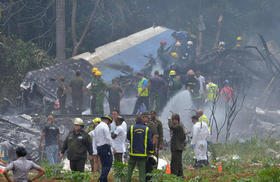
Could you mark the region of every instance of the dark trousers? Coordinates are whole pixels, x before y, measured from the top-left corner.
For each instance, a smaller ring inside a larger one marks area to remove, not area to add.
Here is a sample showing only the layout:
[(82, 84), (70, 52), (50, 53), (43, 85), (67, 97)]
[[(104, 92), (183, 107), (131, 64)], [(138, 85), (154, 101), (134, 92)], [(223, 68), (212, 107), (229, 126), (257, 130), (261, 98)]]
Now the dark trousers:
[(204, 166), (208, 166), (209, 162), (208, 164), (208, 160), (195, 160), (195, 166), (194, 167), (198, 168), (202, 168)]
[(142, 97), (138, 97), (134, 108), (133, 114), (136, 114), (139, 109), (142, 103), (143, 105), (143, 102), (148, 110), (149, 108), (149, 97), (147, 96), (140, 96)]
[(114, 160), (118, 162), (122, 162), (123, 154), (124, 153), (115, 153), (114, 156)]
[(65, 106), (66, 102), (66, 97), (61, 97), (63, 98), (59, 98), (60, 109), (60, 113), (63, 114), (67, 113), (66, 112)]
[(175, 150), (177, 151), (172, 151), (171, 154), (171, 173), (178, 176), (183, 177), (183, 172), (182, 157), (182, 150)]
[(115, 109), (119, 111), (120, 113), (120, 101), (113, 101), (109, 100), (109, 104), (110, 112), (111, 114), (114, 109)]
[(77, 171), (84, 172), (84, 169), (86, 161), (85, 159), (80, 159), (82, 160), (70, 160), (70, 169), (73, 171)]
[(100, 175), (99, 179), (99, 182), (108, 182), (108, 181), (107, 177), (109, 173), (112, 166), (113, 159), (110, 145), (106, 145), (108, 144), (97, 147), (97, 151), (100, 158), (101, 163), (102, 167), (101, 177)]
[(82, 112), (83, 98), (83, 96), (77, 97), (72, 96), (72, 102), (73, 110), (74, 114), (81, 114)]
[(91, 109), (91, 114), (94, 114), (95, 112), (95, 106), (96, 100), (96, 96), (95, 95), (91, 97), (90, 107)]

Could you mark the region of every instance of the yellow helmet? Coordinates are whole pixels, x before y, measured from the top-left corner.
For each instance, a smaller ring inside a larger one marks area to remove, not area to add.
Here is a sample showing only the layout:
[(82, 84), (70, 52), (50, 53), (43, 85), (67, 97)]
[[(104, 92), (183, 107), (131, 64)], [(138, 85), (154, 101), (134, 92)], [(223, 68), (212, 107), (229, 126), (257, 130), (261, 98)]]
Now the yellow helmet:
[(244, 39), (240, 36), (238, 36), (237, 39), (237, 41), (242, 41)]
[(100, 117), (96, 117), (96, 118), (92, 120), (94, 124), (99, 123), (101, 122), (101, 118)]
[(172, 70), (169, 72), (169, 76), (175, 76), (176, 75), (176, 71)]
[(91, 73), (95, 73), (99, 70), (98, 69), (97, 67), (93, 67), (91, 71), (93, 72)]
[(179, 57), (177, 53), (178, 52), (171, 52), (171, 54), (174, 58), (178, 59)]
[(95, 76), (101, 76), (102, 75), (102, 71), (101, 73), (99, 70), (95, 72)]

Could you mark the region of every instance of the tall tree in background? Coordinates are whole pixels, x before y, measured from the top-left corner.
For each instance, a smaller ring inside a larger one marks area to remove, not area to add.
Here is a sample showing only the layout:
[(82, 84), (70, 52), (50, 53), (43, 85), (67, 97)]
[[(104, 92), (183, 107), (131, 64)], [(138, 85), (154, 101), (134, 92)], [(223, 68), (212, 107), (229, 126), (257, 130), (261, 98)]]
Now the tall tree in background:
[(56, 57), (57, 61), (61, 61), (65, 59), (65, 0), (56, 0)]

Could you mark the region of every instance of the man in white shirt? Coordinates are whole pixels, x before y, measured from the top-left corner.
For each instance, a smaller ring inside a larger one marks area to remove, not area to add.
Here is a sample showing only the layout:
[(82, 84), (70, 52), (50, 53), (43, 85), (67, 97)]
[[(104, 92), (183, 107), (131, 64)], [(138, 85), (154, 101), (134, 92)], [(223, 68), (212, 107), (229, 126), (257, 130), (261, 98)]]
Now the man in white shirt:
[(207, 152), (207, 148), (208, 142), (210, 138), (210, 132), (209, 132), (207, 124), (204, 122), (199, 122), (199, 118), (197, 116), (193, 116), (192, 118), (193, 126), (193, 137), (191, 143), (191, 148), (194, 149), (195, 156), (196, 158), (196, 162), (195, 167), (201, 168), (204, 165), (208, 166)]
[[(111, 124), (111, 133), (113, 133), (115, 131), (116, 127), (116, 121), (118, 118), (119, 116), (120, 118), (119, 111), (117, 110), (113, 110), (112, 114), (112, 118), (113, 120)], [(127, 133), (127, 125), (125, 121), (123, 121), (122, 124), (122, 126)]]
[(114, 157), (115, 161), (120, 162), (122, 162), (123, 156), (124, 151), (125, 153), (125, 147), (126, 133), (127, 133), (122, 124), (124, 120), (123, 118), (119, 116), (116, 121), (116, 128), (114, 132), (112, 134), (112, 138)]
[(205, 82), (205, 77), (202, 76), (199, 70), (198, 69), (195, 73), (196, 76), (195, 77), (200, 83), (200, 93), (203, 98), (204, 98), (205, 90), (206, 89)]
[(112, 144), (112, 140), (110, 132), (109, 126), (112, 122), (112, 120), (111, 116), (107, 115), (101, 117), (101, 121), (102, 120), (95, 129), (95, 143), (97, 147), (97, 153), (100, 158), (102, 167), (101, 177), (100, 175), (99, 180), (101, 182), (106, 182), (108, 181), (107, 177), (109, 173), (112, 166), (113, 157), (112, 154), (111, 148)]

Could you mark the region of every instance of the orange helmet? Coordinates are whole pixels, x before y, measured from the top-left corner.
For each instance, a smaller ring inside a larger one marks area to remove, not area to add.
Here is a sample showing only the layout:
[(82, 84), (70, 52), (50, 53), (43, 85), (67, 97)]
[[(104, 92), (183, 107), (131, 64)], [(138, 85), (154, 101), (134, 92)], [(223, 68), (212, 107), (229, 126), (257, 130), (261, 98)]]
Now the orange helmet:
[(187, 75), (195, 75), (195, 73), (191, 68), (189, 71), (188, 69)]

